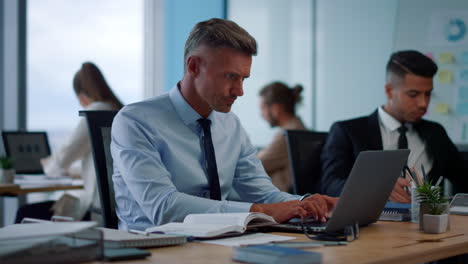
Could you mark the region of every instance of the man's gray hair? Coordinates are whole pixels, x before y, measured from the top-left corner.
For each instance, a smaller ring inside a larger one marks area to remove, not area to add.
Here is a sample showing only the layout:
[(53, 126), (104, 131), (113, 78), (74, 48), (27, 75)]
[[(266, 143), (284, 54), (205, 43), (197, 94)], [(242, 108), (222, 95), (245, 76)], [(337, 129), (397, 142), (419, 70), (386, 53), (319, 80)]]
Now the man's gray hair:
[(190, 33), (185, 45), (184, 58), (184, 68), (187, 59), (191, 52), (201, 45), (205, 45), (212, 48), (230, 48), (248, 55), (253, 56), (257, 55), (257, 45), (256, 41), (248, 32), (233, 21), (215, 18), (200, 22), (196, 24)]

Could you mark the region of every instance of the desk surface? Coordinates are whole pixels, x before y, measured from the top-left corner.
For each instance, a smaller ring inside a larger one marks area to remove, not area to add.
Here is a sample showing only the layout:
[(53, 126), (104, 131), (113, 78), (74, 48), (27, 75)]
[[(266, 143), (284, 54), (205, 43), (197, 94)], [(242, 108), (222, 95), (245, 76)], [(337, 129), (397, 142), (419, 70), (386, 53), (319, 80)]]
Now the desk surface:
[(14, 196), (37, 192), (49, 192), (67, 190), (82, 189), (83, 187), (82, 183), (73, 184), (67, 185), (54, 184), (46, 186), (23, 185), (11, 184), (0, 184), (0, 196)]
[[(322, 252), (323, 256), (323, 263), (396, 263), (401, 264), (426, 262), (461, 254), (468, 253), (468, 216), (453, 216), (451, 218), (451, 230), (445, 233), (434, 235), (421, 233), (418, 229), (418, 224), (406, 222), (387, 222), (381, 221), (361, 229), (361, 237), (347, 246), (336, 246), (311, 249), (311, 251)], [(135, 260), (130, 263), (232, 263), (232, 248), (223, 246), (197, 243), (189, 243), (179, 246), (151, 249), (152, 255), (144, 260)], [(417, 243), (421, 239), (435, 239), (453, 236), (442, 240), (438, 242)], [(278, 233), (278, 234), (298, 237), (296, 241), (306, 240), (303, 234)]]

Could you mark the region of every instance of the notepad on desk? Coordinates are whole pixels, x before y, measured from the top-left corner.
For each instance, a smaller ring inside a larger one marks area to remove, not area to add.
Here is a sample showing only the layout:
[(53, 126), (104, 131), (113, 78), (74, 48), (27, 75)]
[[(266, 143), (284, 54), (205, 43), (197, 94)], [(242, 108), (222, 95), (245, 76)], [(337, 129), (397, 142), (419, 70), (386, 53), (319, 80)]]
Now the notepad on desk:
[(104, 247), (107, 248), (129, 248), (133, 247), (140, 248), (144, 248), (166, 246), (182, 244), (187, 242), (187, 237), (185, 236), (165, 234), (151, 234), (145, 235), (133, 234), (126, 231), (106, 228), (96, 228), (103, 232)]
[(243, 234), (248, 228), (273, 225), (277, 223), (272, 217), (262, 213), (218, 213), (216, 214), (193, 214), (187, 215), (182, 223), (170, 223), (159, 226), (152, 227), (146, 229), (146, 232), (162, 232), (166, 234), (177, 234), (191, 236), (199, 238), (210, 238), (231, 233)]
[(384, 208), (380, 217), (379, 216), (379, 220), (384, 221), (410, 221), (411, 219), (411, 204), (407, 203), (406, 203), (387, 202)]

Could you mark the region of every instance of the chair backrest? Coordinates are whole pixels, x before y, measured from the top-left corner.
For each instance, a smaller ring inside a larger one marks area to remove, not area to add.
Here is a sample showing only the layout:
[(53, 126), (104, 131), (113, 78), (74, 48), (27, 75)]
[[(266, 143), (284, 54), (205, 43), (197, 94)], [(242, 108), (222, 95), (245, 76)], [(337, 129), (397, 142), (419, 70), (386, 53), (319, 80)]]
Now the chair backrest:
[(101, 209), (104, 221), (104, 227), (111, 228), (118, 228), (118, 219), (115, 210), (115, 197), (112, 179), (113, 169), (113, 160), (110, 152), (111, 134), (111, 128), (113, 120), (118, 111), (80, 111), (80, 115), (86, 117), (88, 126), (92, 151), (95, 167), (98, 186), (99, 195), (101, 203)]
[(306, 193), (318, 193), (320, 190), (320, 186), (321, 164), (320, 155), (328, 133), (324, 132), (315, 132), (304, 130), (286, 130), (285, 133), (292, 178), (293, 188), (293, 192), (296, 194), (302, 195)]

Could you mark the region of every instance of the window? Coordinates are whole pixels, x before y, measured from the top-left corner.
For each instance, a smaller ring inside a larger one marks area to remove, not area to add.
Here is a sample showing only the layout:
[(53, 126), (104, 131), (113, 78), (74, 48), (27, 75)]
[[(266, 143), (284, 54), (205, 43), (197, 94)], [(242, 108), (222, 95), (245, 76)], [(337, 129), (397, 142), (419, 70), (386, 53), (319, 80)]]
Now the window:
[(47, 130), (51, 144), (52, 151), (56, 150), (68, 137), (79, 121), (78, 111), (82, 109), (74, 93), (72, 83), (74, 75), (85, 61), (92, 61), (99, 67), (110, 86), (122, 102), (126, 104), (143, 99), (143, 0), (102, 0), (98, 1), (90, 0), (71, 1), (55, 0), (32, 0), (28, 2), (27, 13), (27, 126), (28, 130)]

